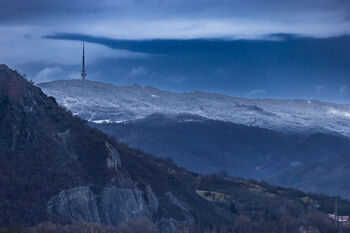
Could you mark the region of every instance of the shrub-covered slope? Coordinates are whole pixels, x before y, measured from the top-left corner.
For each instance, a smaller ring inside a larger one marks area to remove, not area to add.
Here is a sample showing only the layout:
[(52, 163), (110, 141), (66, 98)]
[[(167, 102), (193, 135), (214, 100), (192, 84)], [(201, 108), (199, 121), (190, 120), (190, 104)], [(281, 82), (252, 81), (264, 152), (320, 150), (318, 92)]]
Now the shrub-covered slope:
[(257, 179), (265, 179), (294, 168), (315, 161), (338, 156), (345, 152), (350, 151), (350, 140), (344, 136), (318, 133), (308, 135), (300, 134), (286, 134), (256, 127), (250, 127), (229, 122), (217, 121), (208, 119), (193, 115), (175, 115), (154, 114), (143, 119), (122, 123), (112, 123), (90, 124), (123, 142), (160, 157), (169, 157), (181, 166), (193, 171), (205, 174), (224, 170), (235, 176), (247, 177)]

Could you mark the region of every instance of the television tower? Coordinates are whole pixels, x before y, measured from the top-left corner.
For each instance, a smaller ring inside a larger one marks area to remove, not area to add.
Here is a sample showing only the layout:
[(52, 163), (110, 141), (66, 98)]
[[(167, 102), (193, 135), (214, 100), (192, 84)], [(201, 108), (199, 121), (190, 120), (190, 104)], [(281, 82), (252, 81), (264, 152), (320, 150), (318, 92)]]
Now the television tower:
[(82, 64), (82, 71), (81, 76), (82, 80), (85, 80), (86, 79), (86, 75), (87, 75), (85, 71), (85, 44), (83, 41), (83, 49)]

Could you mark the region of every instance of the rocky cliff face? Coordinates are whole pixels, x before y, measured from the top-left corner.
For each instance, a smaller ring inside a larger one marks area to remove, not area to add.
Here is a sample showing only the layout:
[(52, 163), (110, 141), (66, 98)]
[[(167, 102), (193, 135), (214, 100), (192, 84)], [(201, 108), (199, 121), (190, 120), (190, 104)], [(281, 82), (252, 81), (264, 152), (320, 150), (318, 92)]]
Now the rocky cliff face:
[(51, 198), (48, 204), (48, 213), (51, 219), (60, 222), (82, 221), (100, 223), (104, 223), (117, 226), (121, 223), (136, 219), (139, 217), (146, 217), (152, 220), (152, 216), (158, 211), (158, 200), (149, 185), (145, 192), (138, 189), (133, 189), (113, 187), (93, 187), (85, 186), (83, 187), (78, 187), (67, 190), (63, 190), (57, 195)]

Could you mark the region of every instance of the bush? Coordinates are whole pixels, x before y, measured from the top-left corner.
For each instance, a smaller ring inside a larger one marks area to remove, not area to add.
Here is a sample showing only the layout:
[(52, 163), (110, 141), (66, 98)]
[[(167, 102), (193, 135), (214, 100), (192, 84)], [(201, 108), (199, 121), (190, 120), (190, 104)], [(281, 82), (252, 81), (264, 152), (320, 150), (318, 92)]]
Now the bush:
[(230, 213), (237, 214), (238, 214), (238, 212), (234, 203), (232, 202), (230, 205), (229, 210), (232, 212)]

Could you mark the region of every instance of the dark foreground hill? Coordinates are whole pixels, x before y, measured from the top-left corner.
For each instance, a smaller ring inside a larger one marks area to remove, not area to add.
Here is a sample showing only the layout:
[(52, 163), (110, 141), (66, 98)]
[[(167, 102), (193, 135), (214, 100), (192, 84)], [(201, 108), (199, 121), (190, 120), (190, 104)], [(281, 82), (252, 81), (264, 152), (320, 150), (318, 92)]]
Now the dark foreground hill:
[(193, 171), (206, 174), (224, 170), (232, 175), (257, 179), (267, 179), (294, 168), (316, 161), (328, 158), (334, 158), (350, 150), (350, 140), (344, 136), (321, 133), (299, 134), (287, 134), (257, 127), (251, 127), (227, 122), (212, 120), (194, 115), (175, 115), (153, 114), (143, 119), (121, 123), (110, 123), (90, 124), (123, 142), (160, 157), (169, 157), (181, 166)]
[(180, 169), (171, 174), (171, 167), (146, 155), (139, 151), (135, 151), (110, 139), (104, 134), (87, 126), (86, 122), (74, 117), (63, 109), (59, 107), (53, 98), (48, 98), (41, 90), (22, 78), (15, 72), (4, 66), (0, 66), (0, 154), (1, 158), (0, 169), (0, 225), (17, 224), (31, 225), (50, 220), (64, 223), (74, 221), (101, 222), (108, 224), (117, 225), (122, 222), (140, 217), (150, 218), (161, 228), (171, 229), (182, 223), (190, 223), (198, 222), (200, 218), (209, 225), (220, 219), (213, 206), (194, 193), (191, 181), (194, 177), (189, 173)]
[[(338, 232), (337, 228), (327, 216), (333, 209), (334, 198), (304, 193), (290, 189), (277, 188), (264, 183), (214, 175), (208, 176), (201, 176), (178, 167), (174, 164), (133, 149), (124, 144), (120, 144), (99, 131), (89, 127), (85, 121), (75, 117), (58, 106), (54, 99), (45, 95), (41, 90), (22, 78), (17, 72), (10, 70), (6, 65), (0, 65), (0, 226), (18, 225), (33, 226), (45, 221), (63, 224), (75, 222), (91, 222), (117, 226), (126, 222), (146, 218), (160, 232), (173, 232), (185, 228), (195, 232), (202, 232), (206, 229), (217, 229), (228, 232), (305, 232), (305, 229), (316, 229), (320, 232)], [(350, 215), (350, 202), (339, 200), (339, 215)], [(344, 227), (343, 232), (349, 231)]]

